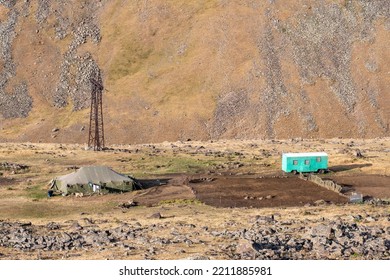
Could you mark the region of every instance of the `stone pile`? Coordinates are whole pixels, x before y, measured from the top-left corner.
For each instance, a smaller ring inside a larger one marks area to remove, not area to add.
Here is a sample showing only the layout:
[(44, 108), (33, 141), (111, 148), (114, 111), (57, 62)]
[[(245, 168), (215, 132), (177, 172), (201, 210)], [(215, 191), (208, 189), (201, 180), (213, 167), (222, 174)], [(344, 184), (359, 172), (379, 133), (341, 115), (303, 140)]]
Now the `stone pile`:
[(390, 227), (384, 228), (377, 226), (369, 226), (340, 220), (336, 221), (329, 221), (325, 220), (321, 223), (309, 226), (304, 223), (293, 231), (290, 225), (296, 224), (296, 221), (291, 220), (290, 222), (267, 221), (266, 223), (257, 221), (251, 229), (240, 232), (234, 231), (223, 234), (230, 239), (238, 239), (243, 238), (250, 241), (253, 250), (249, 251), (246, 255), (239, 254), (233, 249), (229, 255), (233, 259), (276, 259), (348, 259), (352, 258), (369, 259), (390, 259)]
[(1, 162), (0, 165), (0, 170), (11, 170), (15, 171), (28, 169), (29, 167), (29, 166), (21, 164), (5, 162)]
[(342, 186), (336, 183), (331, 180), (325, 180), (318, 176), (313, 174), (310, 174), (306, 176), (301, 173), (299, 176), (299, 178), (304, 180), (308, 180), (320, 186), (336, 193), (341, 194), (342, 190), (343, 190)]

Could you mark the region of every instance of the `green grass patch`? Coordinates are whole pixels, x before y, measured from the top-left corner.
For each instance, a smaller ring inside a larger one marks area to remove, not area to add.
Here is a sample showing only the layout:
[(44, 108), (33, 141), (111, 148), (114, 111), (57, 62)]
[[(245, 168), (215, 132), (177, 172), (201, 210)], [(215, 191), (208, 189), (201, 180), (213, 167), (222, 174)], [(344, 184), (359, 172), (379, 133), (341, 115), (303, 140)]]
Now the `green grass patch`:
[(195, 199), (173, 199), (171, 200), (164, 200), (159, 202), (159, 205), (177, 205), (177, 204), (181, 205), (186, 204), (196, 205), (200, 205), (204, 204), (199, 200)]
[(202, 170), (206, 167), (206, 162), (192, 158), (178, 158), (173, 160), (172, 160), (168, 163), (165, 168), (164, 173), (189, 173), (196, 172)]
[(137, 159), (133, 161), (132, 170), (132, 175), (136, 178), (141, 178), (145, 177), (145, 174), (152, 175), (166, 174), (187, 173), (197, 173), (212, 169), (217, 165), (224, 161), (220, 159), (209, 159), (211, 158), (203, 159), (198, 157), (184, 156), (180, 156), (174, 157), (170, 156), (154, 157), (150, 157), (144, 156), (143, 159)]
[(351, 259), (349, 260), (356, 260), (363, 259), (363, 256), (361, 254), (354, 252), (355, 253), (351, 254), (349, 258)]
[(134, 39), (127, 41), (123, 43), (121, 50), (117, 56), (115, 57), (113, 62), (111, 65), (109, 72), (111, 79), (117, 80), (123, 77), (131, 75), (139, 71), (142, 66), (144, 61), (151, 55), (152, 49), (147, 48), (143, 45), (138, 42)]
[(37, 186), (29, 187), (27, 190), (27, 197), (35, 201), (47, 198), (47, 190), (45, 189), (40, 188), (42, 187), (35, 185)]

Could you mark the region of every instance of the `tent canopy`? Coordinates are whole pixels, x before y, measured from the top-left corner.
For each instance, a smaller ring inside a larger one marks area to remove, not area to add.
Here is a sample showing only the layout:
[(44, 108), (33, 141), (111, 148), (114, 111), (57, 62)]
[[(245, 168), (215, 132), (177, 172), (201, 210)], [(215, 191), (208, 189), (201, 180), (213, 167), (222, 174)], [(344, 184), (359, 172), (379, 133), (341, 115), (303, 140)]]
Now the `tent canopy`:
[(66, 195), (66, 194), (77, 193), (77, 192), (86, 193), (100, 192), (101, 193), (115, 192), (132, 191), (135, 185), (135, 181), (131, 177), (117, 173), (109, 168), (104, 166), (89, 166), (87, 167), (82, 167), (78, 170), (72, 173), (54, 178), (52, 185), (52, 189), (59, 191)]

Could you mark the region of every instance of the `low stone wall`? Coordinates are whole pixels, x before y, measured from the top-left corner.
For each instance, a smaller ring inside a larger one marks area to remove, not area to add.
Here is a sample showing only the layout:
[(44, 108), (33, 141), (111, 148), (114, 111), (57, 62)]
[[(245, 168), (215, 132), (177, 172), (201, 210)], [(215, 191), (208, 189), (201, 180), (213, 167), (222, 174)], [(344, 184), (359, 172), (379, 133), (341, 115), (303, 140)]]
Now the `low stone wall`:
[(320, 177), (314, 174), (304, 175), (301, 173), (299, 176), (301, 179), (310, 181), (318, 185), (327, 189), (335, 192), (341, 195), (342, 187), (342, 186), (330, 180), (324, 180)]

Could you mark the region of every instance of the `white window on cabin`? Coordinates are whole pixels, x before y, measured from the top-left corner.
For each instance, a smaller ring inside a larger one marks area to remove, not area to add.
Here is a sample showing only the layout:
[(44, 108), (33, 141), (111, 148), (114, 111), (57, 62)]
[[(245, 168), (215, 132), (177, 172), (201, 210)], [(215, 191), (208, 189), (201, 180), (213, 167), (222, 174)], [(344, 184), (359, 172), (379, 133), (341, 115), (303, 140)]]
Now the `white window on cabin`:
[(310, 165), (310, 160), (305, 160), (305, 165)]
[(317, 157), (316, 160), (316, 162), (321, 162), (321, 157)]
[(298, 165), (298, 160), (293, 160), (293, 165)]

